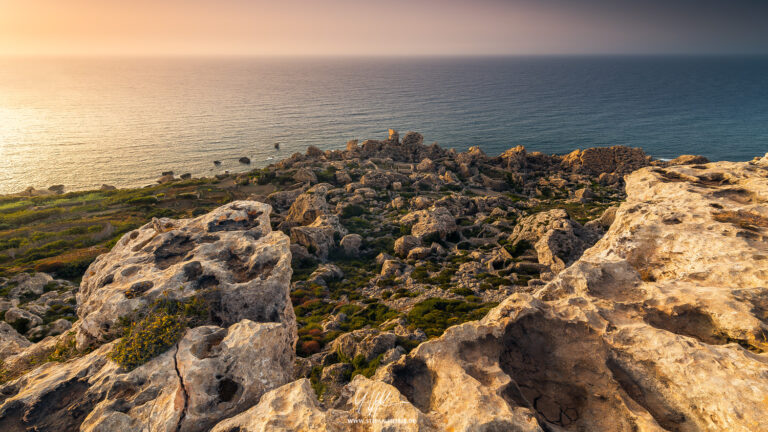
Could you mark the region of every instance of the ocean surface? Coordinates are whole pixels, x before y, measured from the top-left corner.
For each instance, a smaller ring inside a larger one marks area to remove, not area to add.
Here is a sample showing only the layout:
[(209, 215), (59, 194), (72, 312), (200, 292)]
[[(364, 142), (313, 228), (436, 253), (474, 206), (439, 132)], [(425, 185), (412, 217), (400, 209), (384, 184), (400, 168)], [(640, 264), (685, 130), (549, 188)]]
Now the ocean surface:
[[(20, 191), (28, 186), (41, 187), (63, 183), (69, 191), (108, 184), (124, 187), (152, 184), (162, 171), (189, 172), (196, 176), (247, 170), (236, 159), (248, 155), (257, 168), (313, 145), (326, 149), (343, 149), (348, 139), (384, 138), (387, 128), (424, 133), (425, 140), (461, 150), (476, 145), (493, 155), (518, 144), (547, 153), (564, 153), (580, 147), (623, 145), (640, 147), (656, 158), (671, 158), (681, 154), (701, 154), (713, 160), (747, 160), (768, 152), (768, 58), (624, 57), (517, 57), (509, 58), (362, 59), (0, 59), (0, 194)], [(222, 160), (222, 167), (214, 167), (213, 160)]]

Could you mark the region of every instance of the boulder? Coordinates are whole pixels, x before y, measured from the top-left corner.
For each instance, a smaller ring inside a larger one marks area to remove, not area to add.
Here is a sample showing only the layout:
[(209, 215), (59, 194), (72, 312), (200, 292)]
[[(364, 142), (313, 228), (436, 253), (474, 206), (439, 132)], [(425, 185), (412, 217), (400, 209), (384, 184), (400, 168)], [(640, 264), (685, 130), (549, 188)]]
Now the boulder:
[(6, 322), (0, 321), (0, 359), (4, 359), (12, 355), (17, 354), (30, 345), (31, 343)]
[(349, 173), (345, 170), (339, 170), (337, 171), (336, 171), (334, 175), (335, 175), (336, 182), (341, 185), (345, 185), (352, 182), (352, 179)]
[(397, 239), (394, 244), (394, 252), (398, 255), (402, 257), (406, 257), (411, 250), (415, 248), (422, 245), (421, 239), (415, 236), (411, 235), (406, 235)]
[(694, 165), (705, 164), (710, 162), (706, 157), (698, 155), (682, 155), (669, 161), (670, 165)]
[[(297, 200), (300, 195), (306, 191), (306, 187), (274, 192), (268, 195), (266, 200), (276, 211), (283, 212), (289, 209)], [(294, 218), (296, 222), (304, 220), (302, 215), (294, 214)], [(306, 202), (303, 204), (309, 207), (314, 203)], [(318, 207), (322, 209), (322, 204), (317, 204)], [(310, 210), (304, 209), (304, 213)]]
[(422, 260), (428, 258), (433, 253), (433, 249), (430, 247), (419, 246), (421, 247), (415, 247), (409, 251), (407, 255), (407, 259), (412, 260), (410, 259), (417, 260)]
[(157, 179), (157, 183), (162, 184), (163, 184), (175, 181), (176, 180), (174, 176), (172, 174), (170, 175), (164, 175), (160, 177)]
[(310, 145), (307, 149), (306, 154), (307, 156), (312, 158), (316, 158), (320, 157), (324, 155), (323, 151), (321, 150), (317, 147), (313, 145)]
[(295, 222), (301, 225), (307, 225), (313, 223), (317, 217), (330, 212), (326, 199), (326, 194), (329, 187), (325, 184), (319, 184), (298, 195), (298, 196), (290, 207), (286, 216), (287, 221)]
[[(53, 279), (49, 274), (39, 272), (33, 274), (21, 273), (11, 278), (5, 283), (6, 287), (10, 286), (7, 297), (11, 299), (24, 299), (37, 298), (45, 292), (46, 285), (54, 283)], [(56, 283), (57, 287), (60, 284)]]
[(387, 173), (378, 171), (374, 171), (366, 173), (362, 176), (360, 181), (364, 186), (369, 187), (375, 189), (386, 189), (391, 184), (392, 180), (390, 176)]
[(411, 231), (413, 236), (423, 239), (429, 239), (430, 241), (434, 238), (445, 239), (448, 234), (455, 232), (457, 228), (454, 216), (444, 207), (434, 207), (428, 210), (421, 210), (404, 215), (400, 220), (400, 225), (412, 225)]
[(210, 313), (218, 324), (227, 326), (243, 320), (282, 322), (292, 326), (295, 320), (289, 294), (291, 256), (289, 250), (289, 239), (284, 233), (271, 231), (269, 216), (271, 209), (268, 205), (253, 201), (235, 201), (194, 219), (157, 219), (123, 236), (109, 253), (99, 256), (85, 273), (77, 296), (79, 321), (75, 327), (78, 350), (113, 339), (119, 328), (118, 321), (146, 307), (162, 295), (179, 300), (203, 296), (211, 306)]
[(12, 307), (6, 311), (4, 317), (5, 322), (15, 327), (17, 330), (24, 331), (31, 329), (42, 324), (43, 322), (42, 318), (32, 313), (27, 310), (16, 307)]
[(340, 242), (341, 247), (348, 256), (356, 256), (359, 252), (363, 242), (362, 236), (352, 233), (354, 234), (348, 234), (343, 237)]
[(434, 171), (435, 167), (435, 163), (430, 159), (429, 158), (425, 158), (416, 166), (416, 170), (422, 172), (429, 172)]
[(465, 152), (459, 153), (456, 157), (456, 162), (462, 165), (466, 165), (468, 166), (484, 162), (489, 159), (479, 146), (472, 146)]
[(294, 242), (306, 247), (311, 253), (322, 259), (327, 258), (330, 251), (334, 249), (337, 245), (336, 236), (343, 237), (348, 232), (339, 222), (338, 216), (332, 215), (319, 215), (311, 225), (291, 228), (291, 240)]
[(576, 150), (565, 156), (562, 161), (562, 166), (567, 169), (592, 175), (598, 175), (602, 173), (615, 173), (621, 175), (629, 173), (635, 170), (650, 164), (651, 159), (641, 148), (631, 148), (623, 146), (614, 146), (610, 147), (599, 147), (582, 150)]
[(588, 248), (592, 246), (599, 238), (599, 234), (592, 230), (585, 228), (577, 222), (571, 219), (566, 211), (561, 209), (554, 209), (545, 212), (541, 212), (524, 218), (520, 220), (509, 237), (509, 242), (514, 245), (524, 241), (533, 246), (538, 255), (539, 263), (549, 266), (554, 273), (560, 271), (573, 262)]
[(315, 173), (311, 169), (305, 168), (301, 168), (297, 170), (293, 177), (295, 181), (299, 182), (310, 183), (317, 183), (317, 177)]
[(57, 184), (59, 185), (53, 185), (49, 187), (48, 186), (48, 191), (49, 191), (55, 194), (63, 194), (64, 192), (65, 186), (61, 184)]
[(251, 162), (250, 158), (246, 157), (242, 157), (237, 160), (242, 164), (250, 164)]
[(337, 266), (333, 264), (320, 264), (316, 270), (312, 272), (306, 282), (324, 285), (331, 281), (340, 279), (344, 277), (344, 272)]

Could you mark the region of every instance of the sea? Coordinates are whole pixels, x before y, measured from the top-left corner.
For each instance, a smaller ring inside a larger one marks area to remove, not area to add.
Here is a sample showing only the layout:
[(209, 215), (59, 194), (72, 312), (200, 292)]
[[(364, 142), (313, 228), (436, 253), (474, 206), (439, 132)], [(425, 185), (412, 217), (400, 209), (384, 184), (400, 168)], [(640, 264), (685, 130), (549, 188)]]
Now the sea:
[[(438, 142), (443, 147), (463, 150), (476, 145), (492, 156), (516, 145), (547, 153), (566, 153), (578, 148), (619, 145), (640, 147), (655, 158), (672, 158), (682, 154), (701, 154), (713, 160), (743, 161), (768, 152), (768, 57), (657, 57), (605, 56), (593, 57), (392, 58), (0, 58), (0, 193), (15, 193), (29, 186), (40, 188), (62, 183), (68, 191), (93, 188), (105, 183), (123, 188), (152, 184), (164, 170), (203, 176), (262, 167), (312, 145), (325, 149), (343, 149), (349, 139), (384, 138), (388, 129), (422, 132), (426, 143)], [(243, 155), (253, 160), (249, 167), (237, 162)]]

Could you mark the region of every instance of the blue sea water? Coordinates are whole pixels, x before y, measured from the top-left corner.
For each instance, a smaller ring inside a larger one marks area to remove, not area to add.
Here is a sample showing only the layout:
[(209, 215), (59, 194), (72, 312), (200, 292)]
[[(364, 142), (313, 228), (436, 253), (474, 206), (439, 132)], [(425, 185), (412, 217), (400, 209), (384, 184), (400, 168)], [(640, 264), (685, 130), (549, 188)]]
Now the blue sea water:
[[(0, 193), (64, 183), (70, 191), (108, 183), (123, 187), (151, 184), (161, 171), (190, 172), (197, 176), (245, 169), (236, 159), (247, 155), (260, 167), (312, 145), (325, 149), (343, 148), (347, 140), (385, 137), (387, 128), (423, 132), (426, 141), (461, 150), (476, 145), (493, 155), (519, 143), (534, 151), (565, 153), (577, 148), (617, 145), (640, 147), (656, 158), (672, 158), (681, 154), (701, 154), (713, 160), (746, 160), (768, 152), (768, 57), (514, 57), (508, 58), (340, 59), (0, 59)], [(214, 167), (213, 160), (222, 160), (222, 167)]]

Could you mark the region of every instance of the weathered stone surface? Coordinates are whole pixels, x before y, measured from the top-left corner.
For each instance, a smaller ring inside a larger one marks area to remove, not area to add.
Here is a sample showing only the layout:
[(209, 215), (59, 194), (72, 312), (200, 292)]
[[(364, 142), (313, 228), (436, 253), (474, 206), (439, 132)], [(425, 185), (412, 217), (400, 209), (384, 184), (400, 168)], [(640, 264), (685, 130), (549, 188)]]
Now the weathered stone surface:
[(315, 173), (311, 170), (307, 168), (301, 168), (295, 173), (293, 179), (299, 182), (312, 183), (317, 183), (317, 177)]
[(429, 158), (425, 158), (416, 166), (416, 170), (418, 171), (425, 172), (429, 172), (434, 170), (435, 169), (435, 165), (433, 161)]
[(341, 247), (348, 256), (354, 256), (359, 252), (363, 242), (362, 236), (358, 234), (347, 234), (341, 239), (340, 244)]
[(261, 322), (283, 322), (290, 326), (296, 322), (287, 289), (291, 275), (289, 241), (285, 234), (271, 231), (269, 219), (270, 206), (253, 201), (235, 201), (198, 218), (181, 220), (159, 219), (125, 235), (109, 253), (100, 256), (87, 270), (77, 295), (79, 320), (75, 327), (79, 350), (109, 340), (119, 328), (117, 321), (150, 304), (161, 295), (182, 299), (203, 294), (212, 306), (210, 312), (213, 322), (229, 325), (245, 319)]
[(40, 296), (44, 293), (46, 284), (53, 282), (53, 278), (49, 275), (45, 273), (34, 273), (36, 274), (21, 273), (8, 280), (5, 285), (10, 285), (11, 287), (6, 296), (11, 299), (16, 299)]
[(394, 248), (395, 253), (402, 257), (406, 257), (410, 251), (414, 248), (422, 245), (421, 239), (412, 235), (406, 235), (399, 238), (395, 241)]
[(266, 393), (257, 405), (238, 415), (219, 423), (212, 430), (212, 432), (249, 431), (341, 431), (344, 425), (339, 425), (335, 429), (326, 419), (326, 414), (321, 409), (308, 379), (301, 379)]
[(516, 244), (523, 241), (533, 245), (538, 255), (539, 262), (550, 267), (554, 271), (560, 271), (577, 259), (584, 251), (598, 240), (599, 236), (595, 231), (587, 229), (571, 219), (565, 210), (559, 209), (554, 209), (549, 211), (539, 213), (523, 218), (515, 227), (509, 238), (509, 243)]
[[(267, 203), (271, 205), (276, 211), (285, 211), (289, 209), (303, 192), (305, 192), (306, 188), (296, 188), (296, 189), (284, 191), (277, 191), (267, 196)], [(302, 217), (298, 217), (298, 222), (304, 219)], [(319, 208), (323, 208), (321, 204)]]
[(407, 214), (400, 219), (401, 225), (412, 225), (411, 235), (422, 239), (434, 237), (445, 239), (448, 234), (455, 232), (457, 227), (454, 216), (444, 207), (435, 207), (430, 209), (418, 211)]
[(621, 146), (614, 146), (610, 147), (605, 147), (591, 148), (583, 150), (576, 150), (564, 157), (562, 165), (575, 171), (588, 173), (594, 175), (598, 175), (601, 173), (610, 173), (625, 174), (647, 165), (650, 161), (650, 157), (646, 155), (642, 149), (638, 148), (632, 148)]
[(392, 177), (385, 173), (377, 171), (373, 171), (365, 174), (361, 177), (360, 182), (365, 186), (375, 189), (386, 189), (392, 182)]
[(338, 217), (334, 215), (326, 215), (324, 214), (317, 217), (313, 223), (309, 225), (300, 227), (295, 227), (291, 229), (291, 240), (306, 247), (312, 253), (323, 259), (327, 258), (330, 251), (335, 248), (337, 244), (336, 237), (343, 237), (348, 232), (339, 222)]
[(256, 323), (244, 320), (225, 329), (213, 326), (198, 327), (187, 332), (178, 345), (128, 373), (105, 357), (113, 344), (108, 344), (83, 357), (63, 364), (48, 363), (3, 387), (0, 399), (0, 424), (9, 430), (25, 430), (30, 427), (40, 430), (126, 431), (151, 430), (206, 431), (213, 424), (254, 404), (262, 394), (289, 381), (293, 362), (294, 330), (281, 323)]
[(27, 329), (30, 329), (43, 323), (42, 318), (24, 309), (16, 307), (12, 307), (5, 312), (4, 318), (7, 323), (19, 327), (23, 327)]
[[(768, 327), (765, 316), (768, 273), (765, 261), (768, 220), (768, 157), (764, 162), (710, 164), (704, 169), (687, 166), (643, 169), (627, 177), (628, 200), (620, 206), (605, 236), (573, 264), (535, 292), (513, 294), (482, 320), (449, 328), (441, 338), (420, 344), (414, 351), (381, 369), (372, 380), (359, 376), (343, 389), (333, 408), (325, 410), (318, 405), (306, 381), (299, 381), (274, 390), (253, 408), (217, 426), (216, 430), (305, 427), (327, 431), (351, 418), (414, 419), (397, 430), (582, 430), (599, 431), (728, 430), (747, 431), (768, 429), (764, 413), (768, 382), (765, 372)], [(338, 338), (336, 348), (348, 355), (357, 354), (358, 338)], [(377, 390), (384, 392), (374, 412), (367, 411), (359, 398)], [(538, 227), (532, 226), (518, 231), (519, 237), (536, 238)], [(360, 430), (385, 430), (371, 421), (354, 425)]]
[(12, 355), (18, 354), (20, 352), (31, 344), (28, 340), (18, 333), (15, 329), (5, 322), (0, 321), (0, 359), (4, 359)]
[[(760, 430), (768, 427), (763, 414), (768, 381), (764, 375), (767, 325), (755, 307), (764, 302), (768, 269), (755, 257), (764, 255), (768, 215), (763, 204), (768, 198), (768, 166), (718, 162), (705, 170), (677, 167), (665, 170), (645, 168), (627, 177), (628, 197), (606, 235), (574, 264), (533, 295), (514, 294), (481, 321), (454, 327), (438, 340), (425, 343), (377, 376), (395, 385), (415, 405), (441, 418), (441, 428), (463, 430), (491, 424), (538, 430), (538, 425), (569, 430)], [(717, 209), (725, 196), (731, 196), (728, 210)], [(751, 220), (753, 235), (738, 235)], [(711, 178), (726, 178), (724, 185), (712, 187)]]
[(672, 165), (686, 165), (705, 164), (710, 162), (706, 157), (698, 155), (682, 155), (675, 158), (668, 162)]
[(308, 225), (315, 221), (318, 216), (329, 213), (329, 209), (326, 199), (326, 194), (329, 187), (327, 184), (319, 184), (309, 189), (305, 192), (298, 196), (290, 207), (286, 216), (286, 220), (295, 222), (301, 225)]

